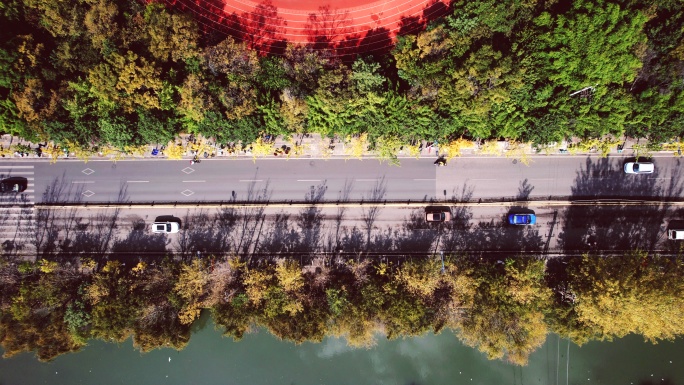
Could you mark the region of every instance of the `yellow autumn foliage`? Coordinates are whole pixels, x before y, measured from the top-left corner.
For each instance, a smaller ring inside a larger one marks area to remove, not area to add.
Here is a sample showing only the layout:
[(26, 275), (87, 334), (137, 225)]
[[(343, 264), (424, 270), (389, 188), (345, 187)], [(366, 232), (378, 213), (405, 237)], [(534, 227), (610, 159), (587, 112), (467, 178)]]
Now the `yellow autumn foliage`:
[(289, 260), (290, 261), (284, 261), (276, 266), (276, 276), (281, 287), (287, 292), (291, 293), (296, 292), (302, 289), (304, 285), (304, 279), (301, 268), (297, 262)]
[(448, 160), (449, 160), (455, 157), (460, 157), (462, 154), (462, 150), (475, 148), (475, 144), (470, 140), (462, 138), (450, 141), (446, 144), (440, 146), (440, 154), (444, 155)]
[(181, 268), (181, 272), (174, 287), (174, 291), (184, 300), (184, 304), (179, 313), (179, 319), (182, 324), (191, 324), (199, 315), (201, 310), (204, 306), (203, 298), (206, 296), (206, 286), (208, 282), (208, 275), (205, 268), (200, 260), (195, 260), (189, 264), (184, 264)]
[(345, 141), (345, 153), (348, 159), (356, 158), (361, 160), (368, 146), (368, 134), (364, 133), (354, 137), (348, 136)]

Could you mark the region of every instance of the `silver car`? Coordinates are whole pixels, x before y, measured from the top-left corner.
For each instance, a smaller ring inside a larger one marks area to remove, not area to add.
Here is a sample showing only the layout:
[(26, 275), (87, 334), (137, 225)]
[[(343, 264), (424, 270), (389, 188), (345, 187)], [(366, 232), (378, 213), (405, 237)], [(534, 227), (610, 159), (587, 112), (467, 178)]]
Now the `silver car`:
[(648, 174), (654, 172), (654, 164), (650, 162), (627, 162), (624, 166), (624, 172), (628, 174)]
[(179, 223), (175, 222), (156, 222), (152, 224), (152, 232), (155, 233), (175, 233), (179, 232), (180, 226), (179, 228)]

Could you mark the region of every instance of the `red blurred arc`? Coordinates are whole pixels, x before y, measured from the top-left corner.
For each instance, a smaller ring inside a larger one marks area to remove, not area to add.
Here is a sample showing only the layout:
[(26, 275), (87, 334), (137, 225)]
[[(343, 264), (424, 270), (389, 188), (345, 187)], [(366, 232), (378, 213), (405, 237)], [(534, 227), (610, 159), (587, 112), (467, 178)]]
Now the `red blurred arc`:
[(382, 0), (378, 1), (360, 0), (266, 0), (259, 2), (247, 0), (164, 0), (170, 5), (184, 12), (192, 14), (205, 32), (217, 31), (247, 42), (250, 47), (264, 53), (278, 53), (274, 47), (283, 46), (286, 42), (309, 46), (314, 49), (327, 50), (339, 55), (372, 51), (385, 50), (392, 46), (397, 35), (416, 31), (424, 28), (426, 23), (445, 14), (448, 6), (441, 0)]

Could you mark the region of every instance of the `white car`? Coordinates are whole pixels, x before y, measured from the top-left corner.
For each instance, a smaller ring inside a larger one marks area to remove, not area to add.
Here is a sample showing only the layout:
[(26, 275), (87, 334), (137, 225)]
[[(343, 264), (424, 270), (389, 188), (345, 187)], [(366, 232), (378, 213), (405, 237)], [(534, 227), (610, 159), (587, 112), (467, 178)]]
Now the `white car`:
[(684, 229), (672, 229), (668, 230), (668, 239), (671, 240), (684, 240)]
[(180, 226), (179, 228), (179, 223), (175, 222), (156, 222), (152, 224), (152, 232), (155, 233), (175, 233), (179, 232)]
[(624, 166), (624, 172), (628, 174), (646, 174), (654, 172), (654, 164), (650, 162), (627, 162)]
[(427, 211), (425, 215), (425, 218), (427, 222), (447, 222), (451, 220), (451, 212), (446, 210), (439, 210), (437, 211)]

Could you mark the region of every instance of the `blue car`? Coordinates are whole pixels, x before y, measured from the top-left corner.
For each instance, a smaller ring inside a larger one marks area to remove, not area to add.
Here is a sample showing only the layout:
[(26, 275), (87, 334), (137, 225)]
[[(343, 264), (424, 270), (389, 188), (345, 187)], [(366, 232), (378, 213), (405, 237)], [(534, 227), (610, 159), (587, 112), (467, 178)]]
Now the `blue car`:
[(535, 214), (509, 214), (508, 217), (509, 224), (516, 225), (534, 225), (536, 222), (536, 218)]

